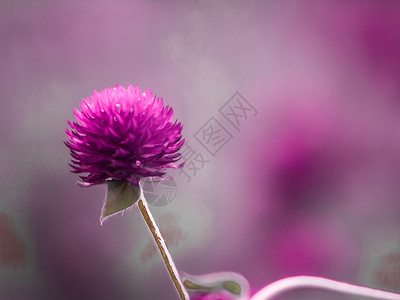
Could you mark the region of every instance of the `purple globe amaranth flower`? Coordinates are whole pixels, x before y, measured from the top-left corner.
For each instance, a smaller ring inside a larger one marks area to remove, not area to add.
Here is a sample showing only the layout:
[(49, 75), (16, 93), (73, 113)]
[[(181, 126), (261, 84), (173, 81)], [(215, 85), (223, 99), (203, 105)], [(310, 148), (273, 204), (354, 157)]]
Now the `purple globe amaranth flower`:
[[(173, 109), (168, 106), (164, 107), (162, 98), (156, 98), (148, 89), (143, 94), (137, 85), (135, 88), (131, 85), (126, 88), (118, 85), (113, 88), (106, 88), (100, 92), (95, 91), (92, 96), (85, 99), (80, 103), (81, 111), (75, 109), (76, 122), (67, 121), (71, 129), (65, 129), (69, 139), (65, 143), (70, 149), (73, 164), (70, 164), (73, 173), (89, 173), (85, 176), (80, 176), (83, 181), (77, 183), (82, 186), (88, 186), (108, 182), (107, 203), (110, 190), (123, 194), (125, 189), (126, 196), (132, 196), (132, 187), (140, 189), (139, 182), (142, 177), (165, 177), (167, 168), (178, 168), (184, 165), (176, 162), (182, 157), (178, 152), (184, 143), (182, 136), (182, 123), (173, 122)], [(133, 191), (137, 195), (141, 196), (139, 191)]]

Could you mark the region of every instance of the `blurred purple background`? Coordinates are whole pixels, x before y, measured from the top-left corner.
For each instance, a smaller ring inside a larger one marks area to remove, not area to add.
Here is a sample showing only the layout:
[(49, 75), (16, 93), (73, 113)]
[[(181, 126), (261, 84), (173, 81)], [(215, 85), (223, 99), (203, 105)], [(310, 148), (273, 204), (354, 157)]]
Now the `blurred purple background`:
[[(105, 185), (84, 189), (76, 185), (77, 176), (69, 172), (69, 153), (64, 144), (66, 123), (82, 98), (106, 87), (131, 84), (150, 89), (175, 109), (175, 115), (184, 125), (184, 134), (191, 146), (209, 161), (189, 179), (176, 173), (177, 195), (170, 205), (151, 208), (166, 238), (178, 268), (194, 275), (226, 270), (241, 273), (249, 280), (253, 293), (266, 284), (283, 277), (294, 275), (313, 275), (400, 292), (400, 3), (396, 1), (173, 1), (15, 1), (0, 2), (0, 103), (0, 299), (178, 299), (145, 225), (136, 209), (100, 225), (99, 216), (105, 192)], [(234, 137), (213, 156), (192, 136), (213, 116)], [(218, 110), (238, 91), (258, 112), (241, 119), (238, 132)], [(315, 291), (295, 291), (278, 299), (337, 299), (338, 295)]]

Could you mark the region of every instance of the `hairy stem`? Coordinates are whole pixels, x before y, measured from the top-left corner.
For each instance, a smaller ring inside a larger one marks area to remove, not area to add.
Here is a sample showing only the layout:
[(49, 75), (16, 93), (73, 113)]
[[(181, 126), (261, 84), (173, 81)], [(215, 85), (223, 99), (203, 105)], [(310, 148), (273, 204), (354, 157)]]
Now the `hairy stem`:
[(171, 278), (181, 299), (184, 300), (189, 300), (189, 297), (183, 285), (176, 268), (165, 242), (155, 221), (151, 214), (150, 210), (149, 210), (146, 202), (143, 198), (138, 200), (138, 205), (141, 213), (149, 229), (152, 234), (160, 252), (168, 271)]
[(349, 294), (384, 300), (400, 300), (400, 294), (380, 290), (366, 287), (358, 286), (342, 282), (340, 282), (324, 278), (308, 276), (298, 276), (281, 279), (266, 286), (254, 295), (250, 300), (268, 300), (284, 292), (295, 289), (304, 288), (315, 288), (333, 291), (345, 294)]

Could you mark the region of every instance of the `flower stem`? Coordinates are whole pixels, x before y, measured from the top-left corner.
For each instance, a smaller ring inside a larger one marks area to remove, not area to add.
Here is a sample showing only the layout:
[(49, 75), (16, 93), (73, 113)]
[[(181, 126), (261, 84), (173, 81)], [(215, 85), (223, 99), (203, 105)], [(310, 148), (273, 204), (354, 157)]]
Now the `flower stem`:
[(182, 300), (189, 300), (189, 297), (183, 285), (176, 268), (171, 256), (159, 229), (147, 205), (147, 201), (143, 198), (138, 200), (138, 205), (141, 213), (149, 229), (152, 234), (160, 252), (165, 264), (171, 278), (176, 288), (179, 295)]
[(324, 278), (309, 276), (298, 276), (281, 279), (266, 286), (254, 295), (250, 300), (268, 300), (284, 292), (295, 289), (304, 288), (315, 288), (329, 290), (347, 294), (362, 296), (370, 298), (389, 300), (400, 300), (400, 294), (380, 290), (366, 287), (358, 286), (342, 282), (340, 282)]

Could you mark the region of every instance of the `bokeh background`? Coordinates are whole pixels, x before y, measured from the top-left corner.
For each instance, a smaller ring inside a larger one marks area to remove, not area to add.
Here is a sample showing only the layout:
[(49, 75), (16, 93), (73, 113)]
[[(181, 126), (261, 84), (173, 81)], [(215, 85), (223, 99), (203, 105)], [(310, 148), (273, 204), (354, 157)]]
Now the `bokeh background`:
[[(209, 161), (188, 180), (186, 176), (175, 174), (176, 195), (169, 205), (150, 207), (166, 238), (178, 269), (195, 275), (221, 271), (236, 271), (248, 279), (253, 293), (269, 282), (291, 275), (313, 275), (400, 292), (400, 1), (172, 1), (42, 1), (2, 0), (0, 7), (0, 299), (178, 299), (137, 208), (100, 226), (99, 216), (106, 189), (104, 185), (84, 189), (76, 185), (77, 175), (69, 172), (69, 153), (64, 144), (66, 121), (74, 118), (73, 111), (82, 98), (106, 87), (131, 84), (150, 89), (174, 108), (176, 118), (184, 124), (184, 135), (191, 146)], [(193, 136), (212, 117), (219, 121), (234, 137), (214, 156), (210, 155)], [(241, 119), (239, 132), (218, 111), (237, 91), (257, 110), (257, 115)], [(338, 295), (327, 292), (302, 290), (283, 295), (280, 299), (337, 299)], [(358, 299), (340, 295), (340, 299)]]

